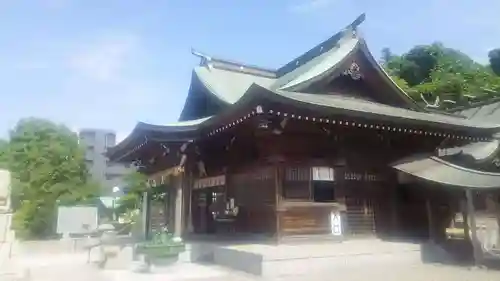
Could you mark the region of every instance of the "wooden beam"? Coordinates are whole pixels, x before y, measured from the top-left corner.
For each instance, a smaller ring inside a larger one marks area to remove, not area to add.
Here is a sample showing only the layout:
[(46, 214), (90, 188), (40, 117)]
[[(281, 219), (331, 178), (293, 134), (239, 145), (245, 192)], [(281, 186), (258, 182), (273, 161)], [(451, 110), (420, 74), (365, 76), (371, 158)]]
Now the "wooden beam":
[(152, 187), (153, 186), (162, 185), (167, 183), (170, 179), (170, 177), (174, 176), (178, 176), (182, 171), (181, 167), (177, 166), (175, 166), (155, 173), (148, 176), (148, 181)]

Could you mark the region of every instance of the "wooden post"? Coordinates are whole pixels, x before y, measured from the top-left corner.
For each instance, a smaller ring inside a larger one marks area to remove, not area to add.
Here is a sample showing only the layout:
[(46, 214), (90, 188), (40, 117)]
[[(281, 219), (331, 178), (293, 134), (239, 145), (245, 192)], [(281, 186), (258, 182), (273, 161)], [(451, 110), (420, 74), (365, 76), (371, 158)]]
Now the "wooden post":
[(187, 201), (188, 208), (187, 227), (187, 231), (188, 233), (192, 233), (194, 232), (192, 216), (192, 208), (193, 208), (192, 204), (193, 198), (192, 199), (193, 194), (192, 189), (193, 191), (193, 173), (191, 172), (189, 173), (189, 177), (187, 180), (187, 186), (186, 184), (187, 190)]
[(182, 194), (183, 179), (182, 175), (184, 174), (180, 174), (176, 177), (175, 184), (175, 206), (174, 235), (174, 239), (178, 239), (182, 237), (182, 204), (183, 199)]
[(149, 239), (150, 225), (150, 218), (151, 214), (150, 201), (151, 194), (147, 191), (143, 192), (142, 196), (141, 217), (141, 231), (140, 238), (145, 240)]
[(399, 212), (398, 203), (398, 196), (397, 194), (399, 186), (396, 184), (391, 195), (391, 223), (391, 234), (393, 237), (398, 236), (400, 235), (399, 230), (399, 225), (398, 210)]
[(275, 164), (275, 168), (274, 166), (275, 172), (275, 206), (276, 226), (276, 232), (275, 234), (276, 238), (276, 242), (279, 243), (281, 239), (280, 215), (281, 195), (281, 181), (280, 177), (279, 166)]
[(481, 246), (477, 237), (477, 230), (475, 213), (474, 200), (473, 191), (469, 188), (465, 190), (467, 210), (468, 217), (468, 221), (470, 224), (470, 233), (471, 241), (473, 249), (474, 261), (476, 264), (481, 262), (483, 257)]
[(434, 224), (432, 212), (432, 207), (431, 200), (428, 198), (426, 198), (426, 208), (428, 220), (429, 241), (431, 242), (435, 242)]

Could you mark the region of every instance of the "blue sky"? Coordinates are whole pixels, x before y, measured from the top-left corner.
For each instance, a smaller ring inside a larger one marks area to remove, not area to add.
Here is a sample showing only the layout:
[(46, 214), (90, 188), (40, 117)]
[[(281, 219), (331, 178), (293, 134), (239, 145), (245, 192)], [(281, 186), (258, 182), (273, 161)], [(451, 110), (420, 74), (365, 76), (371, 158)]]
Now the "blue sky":
[(245, 0), (163, 0), (0, 0), (0, 137), (4, 137), (19, 118), (33, 116), (48, 118), (74, 129), (85, 127), (112, 128), (123, 138), (138, 121), (160, 124), (176, 121), (187, 93), (192, 69), (199, 61), (190, 52), (191, 47), (212, 55), (267, 67), (278, 67), (335, 33), (361, 13), (366, 11), (367, 19), (361, 28), (372, 52), (378, 57), (383, 47), (390, 47), (396, 54), (405, 51), (414, 45), (440, 41), (448, 46), (458, 48), (481, 62), (487, 62), (487, 51), (500, 45), (500, 22), (497, 18), (500, 5), (499, 0), (485, 0), (478, 2), (467, 0), (424, 0), (416, 1), (394, 0)]

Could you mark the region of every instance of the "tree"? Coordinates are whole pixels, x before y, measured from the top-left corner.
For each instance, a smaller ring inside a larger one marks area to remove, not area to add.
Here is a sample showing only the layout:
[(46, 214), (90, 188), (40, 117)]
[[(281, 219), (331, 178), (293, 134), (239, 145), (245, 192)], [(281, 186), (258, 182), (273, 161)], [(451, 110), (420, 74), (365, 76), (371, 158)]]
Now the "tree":
[[(493, 74), (489, 67), (484, 66), (475, 62), (468, 56), (457, 50), (445, 47), (440, 43), (434, 43), (430, 45), (420, 45), (413, 48), (403, 55), (399, 56), (392, 55), (389, 57), (386, 50), (382, 55), (382, 60), (386, 60), (384, 66), (395, 82), (399, 85), (413, 98), (418, 102), (423, 102), (421, 96), (429, 97), (432, 102), (439, 96), (441, 102), (439, 107), (444, 109), (466, 104), (468, 104), (471, 96), (477, 101), (488, 99), (495, 95), (495, 92), (500, 91), (500, 77)], [(494, 53), (489, 56), (494, 57)]]
[(1, 139), (0, 140), (0, 169), (7, 169), (8, 167), (8, 158), (9, 142), (5, 140)]
[(99, 189), (97, 184), (91, 181), (85, 164), (84, 151), (79, 145), (77, 136), (66, 127), (58, 125), (46, 120), (33, 118), (20, 120), (10, 134), (10, 140), (8, 144), (8, 167), (13, 176), (12, 191), (14, 210), (14, 227), (21, 238), (39, 238), (48, 237), (54, 234), (56, 214), (56, 208), (59, 201), (67, 204), (76, 204), (98, 195)]
[(388, 64), (393, 58), (394, 56), (389, 48), (385, 47), (387, 48), (383, 48), (381, 52), (382, 53), (381, 58), (381, 64), (384, 65)]
[(143, 192), (147, 190), (147, 178), (144, 174), (134, 171), (125, 176), (123, 179), (125, 191), (125, 195), (121, 197), (118, 201), (117, 213), (122, 214), (128, 211), (134, 210), (139, 208), (140, 199), (143, 193)]
[(500, 48), (498, 48), (490, 51), (488, 54), (491, 70), (498, 76), (500, 76)]

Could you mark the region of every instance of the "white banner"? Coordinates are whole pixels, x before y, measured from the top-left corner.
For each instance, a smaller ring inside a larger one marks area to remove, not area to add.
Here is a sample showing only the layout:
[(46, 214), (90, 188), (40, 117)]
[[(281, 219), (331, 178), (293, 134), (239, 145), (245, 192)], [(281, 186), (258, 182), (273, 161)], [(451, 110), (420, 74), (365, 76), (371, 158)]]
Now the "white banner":
[(342, 235), (342, 228), (341, 217), (340, 213), (332, 212), (331, 211), (330, 218), (331, 228), (331, 232), (334, 236), (338, 236)]

